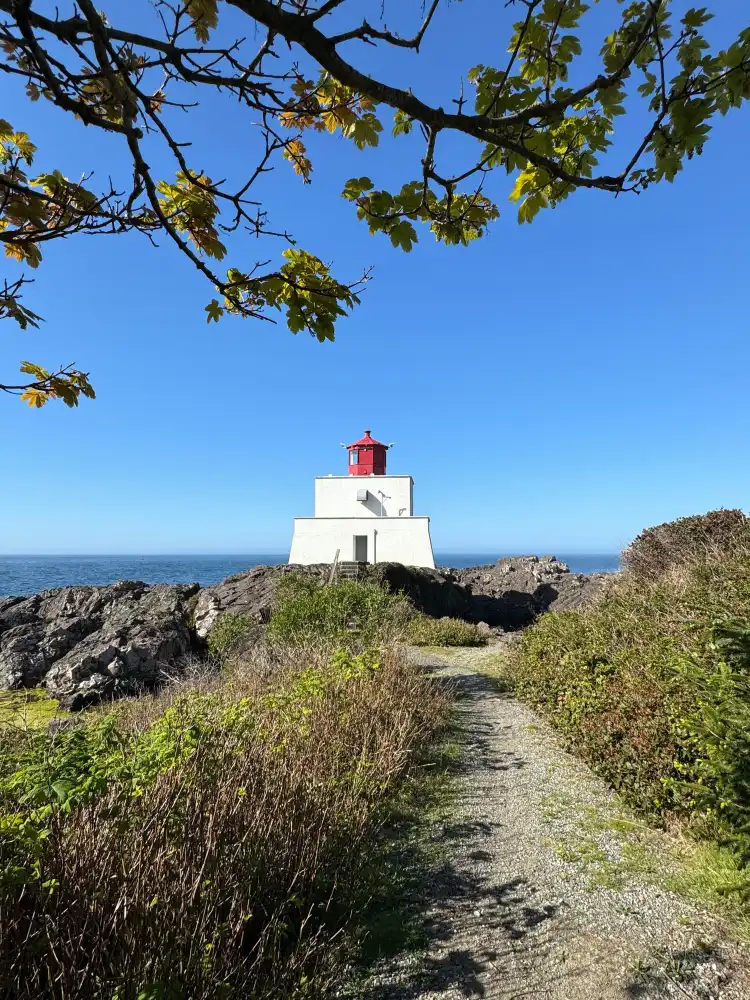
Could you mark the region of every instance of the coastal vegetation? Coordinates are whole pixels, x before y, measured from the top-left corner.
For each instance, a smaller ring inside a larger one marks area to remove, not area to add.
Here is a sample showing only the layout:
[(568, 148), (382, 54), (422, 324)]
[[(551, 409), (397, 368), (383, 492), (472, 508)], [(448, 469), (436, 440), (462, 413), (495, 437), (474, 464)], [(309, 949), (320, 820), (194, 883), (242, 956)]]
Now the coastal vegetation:
[[(471, 4), (457, 12), (446, 2), (407, 5), (395, 24), (384, 6), (371, 24), (353, 0), (276, 2), (269, 0), (178, 0), (169, 4), (130, 3), (126, 18), (116, 4), (67, 0), (50, 16), (28, 2), (0, 0), (0, 69), (19, 89), (12, 122), (0, 118), (0, 242), (18, 270), (0, 288), (0, 316), (29, 329), (42, 319), (25, 301), (30, 272), (42, 264), (49, 242), (73, 236), (140, 233), (154, 246), (174, 246), (208, 283), (207, 323), (229, 315), (271, 320), (281, 313), (292, 333), (307, 332), (322, 342), (333, 339), (337, 321), (357, 305), (371, 271), (335, 278), (329, 264), (302, 246), (262, 199), (261, 180), (274, 166), (287, 173), (275, 186), (283, 200), (284, 184), (312, 183), (319, 144), (327, 133), (364, 150), (390, 155), (404, 170), (391, 191), (366, 176), (341, 178), (339, 189), (359, 221), (407, 253), (425, 228), (439, 243), (464, 246), (481, 237), (500, 215), (492, 180), (517, 208), (518, 222), (525, 223), (582, 189), (618, 196), (643, 192), (664, 180), (671, 183), (709, 141), (713, 122), (750, 98), (750, 28), (717, 39), (708, 8), (679, 9), (668, 0), (591, 4), (578, 0), (535, 0), (505, 5), (507, 23), (486, 25)], [(498, 65), (467, 62), (446, 94), (431, 88), (435, 67), (431, 38), (441, 17), (460, 17), (465, 35), (500, 34)], [(19, 377), (0, 384), (36, 409), (56, 398), (71, 406), (95, 394), (87, 373), (72, 365), (50, 368), (24, 360)], [(238, 109), (244, 124), (225, 133), (244, 136), (239, 171), (228, 156), (211, 178), (201, 163), (203, 120), (222, 120), (219, 99)], [(105, 133), (111, 141), (83, 149), (84, 176), (53, 156), (57, 137), (40, 102), (53, 104), (83, 136)], [(408, 52), (413, 63), (407, 89), (393, 62), (394, 52)], [(450, 172), (445, 162), (458, 135), (462, 156)], [(238, 232), (263, 241), (265, 250), (231, 237)]]
[[(750, 520), (742, 512), (721, 510), (643, 531), (624, 554), (625, 570), (595, 605), (579, 610), (547, 613), (525, 632), (511, 654), (508, 672), (517, 693), (536, 707), (561, 730), (571, 746), (631, 804), (661, 822), (681, 820), (692, 834), (730, 849), (742, 866), (750, 859)], [(750, 878), (736, 880), (730, 891), (750, 893)]]
[(407, 630), (406, 637), (411, 644), (418, 646), (436, 646), (441, 647), (464, 646), (480, 646), (485, 644), (487, 640), (486, 634), (482, 633), (475, 624), (451, 617), (434, 618), (422, 613), (417, 613), (411, 618)]
[[(612, 829), (663, 825), (685, 833), (686, 860), (669, 873), (669, 887), (729, 911), (742, 936), (750, 923), (750, 520), (741, 511), (717, 511), (644, 530), (623, 555), (624, 568), (572, 610), (542, 612), (533, 625), (487, 645), (493, 630), (469, 621), (425, 615), (405, 595), (366, 580), (330, 582), (327, 574), (281, 573), (273, 602), (264, 616), (225, 611), (214, 619), (203, 650), (158, 691), (64, 714), (40, 689), (5, 692), (0, 698), (0, 981), (9, 1000), (37, 997), (107, 1000), (202, 1000), (215, 997), (302, 998), (330, 995), (359, 978), (368, 964), (421, 935), (412, 889), (397, 881), (398, 853), (416, 834), (399, 826), (405, 815), (433, 809), (431, 782), (442, 789), (443, 771), (434, 765), (451, 716), (450, 690), (405, 657), (404, 644), (456, 648), (450, 656), (468, 669), (494, 673), (557, 727), (569, 744), (639, 815), (614, 816)], [(642, 871), (636, 855), (616, 863), (584, 841), (556, 845), (561, 861), (597, 858), (597, 874), (610, 889), (623, 877), (624, 865)], [(390, 888), (380, 883), (378, 872), (389, 872)]]
[(211, 661), (152, 696), (124, 700), (45, 726), (25, 724), (21, 718), (0, 727), (0, 979), (7, 998), (61, 997), (130, 1000), (225, 997), (310, 997), (334, 986), (356, 951), (368, 900), (364, 891), (376, 834), (446, 720), (446, 700), (437, 685), (409, 664), (397, 647), (406, 618), (404, 600), (352, 582), (317, 589), (295, 579), (281, 587), (265, 639), (240, 616), (219, 618), (209, 639)]

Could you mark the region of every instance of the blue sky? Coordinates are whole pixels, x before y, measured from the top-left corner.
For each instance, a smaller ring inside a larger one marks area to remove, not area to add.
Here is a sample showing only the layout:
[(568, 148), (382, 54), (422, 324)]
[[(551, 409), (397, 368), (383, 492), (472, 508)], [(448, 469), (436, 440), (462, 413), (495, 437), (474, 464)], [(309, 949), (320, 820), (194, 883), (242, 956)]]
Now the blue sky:
[[(529, 226), (518, 227), (502, 181), (492, 190), (503, 213), (487, 237), (467, 249), (438, 246), (427, 231), (409, 256), (393, 249), (384, 237), (371, 237), (339, 194), (347, 177), (369, 174), (379, 186), (398, 185), (418, 175), (419, 144), (385, 138), (379, 150), (362, 154), (344, 141), (325, 137), (313, 144), (314, 184), (304, 187), (285, 164), (264, 179), (262, 194), (275, 222), (293, 229), (300, 244), (330, 262), (341, 279), (375, 268), (361, 305), (339, 328), (336, 343), (323, 345), (278, 326), (232, 319), (207, 327), (203, 308), (214, 293), (167, 245), (155, 250), (142, 238), (76, 238), (49, 247), (27, 302), (47, 319), (41, 330), (24, 334), (6, 322), (0, 341), (0, 370), (6, 382), (25, 358), (47, 365), (74, 361), (90, 373), (99, 397), (73, 411), (54, 403), (34, 413), (12, 398), (0, 398), (0, 553), (128, 553), (281, 552), (288, 547), (293, 516), (312, 514), (313, 476), (346, 471), (340, 441), (354, 441), (369, 426), (380, 440), (395, 441), (388, 470), (415, 478), (416, 513), (429, 514), (436, 551), (610, 552), (618, 550), (644, 526), (718, 507), (747, 507), (750, 493), (747, 276), (750, 211), (744, 179), (750, 148), (747, 110), (716, 123), (712, 141), (676, 181), (627, 198), (582, 191)], [(449, 101), (462, 71), (479, 62), (499, 64), (507, 35), (508, 12), (488, 0), (449, 5), (418, 60), (411, 53), (363, 54), (371, 68), (435, 100)], [(118, 137), (89, 134), (52, 106), (10, 94), (2, 113), (37, 141), (39, 170), (57, 165), (71, 177), (93, 166), (102, 179), (122, 161)], [(242, 177), (255, 147), (247, 118), (225, 101), (209, 98), (193, 117), (194, 160), (215, 176)], [(231, 243), (231, 264), (279, 253), (248, 238)], [(594, 12), (593, 37), (601, 40), (615, 5), (609, 0)], [(726, 11), (711, 34), (722, 43), (741, 22)], [(446, 162), (459, 163), (466, 146), (449, 138)], [(641, 124), (637, 115), (623, 129), (632, 140)]]

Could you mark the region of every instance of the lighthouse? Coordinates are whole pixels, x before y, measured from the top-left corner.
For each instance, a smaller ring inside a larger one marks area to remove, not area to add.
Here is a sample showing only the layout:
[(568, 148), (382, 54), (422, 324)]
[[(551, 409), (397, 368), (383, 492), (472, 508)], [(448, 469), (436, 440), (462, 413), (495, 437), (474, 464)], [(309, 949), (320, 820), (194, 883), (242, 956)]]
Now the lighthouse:
[(386, 470), (388, 445), (376, 441), (367, 429), (362, 439), (345, 446), (348, 457), (346, 475), (316, 477), (314, 516), (295, 518), (289, 564), (333, 563), (338, 553), (338, 560), (372, 563), (394, 562), (421, 567), (435, 568), (428, 517), (413, 515), (413, 481), (410, 475), (389, 475)]

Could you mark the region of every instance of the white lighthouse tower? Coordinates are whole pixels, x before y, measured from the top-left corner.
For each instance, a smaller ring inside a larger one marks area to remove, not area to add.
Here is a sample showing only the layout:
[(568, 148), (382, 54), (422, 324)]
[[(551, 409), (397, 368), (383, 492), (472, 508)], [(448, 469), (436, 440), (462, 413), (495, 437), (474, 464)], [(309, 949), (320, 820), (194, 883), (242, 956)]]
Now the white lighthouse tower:
[(390, 446), (374, 440), (367, 429), (362, 439), (348, 446), (348, 475), (315, 478), (315, 512), (313, 517), (295, 518), (289, 564), (333, 563), (338, 551), (338, 560), (374, 563), (391, 562), (430, 568), (435, 566), (429, 528), (429, 517), (413, 515), (413, 481), (410, 475), (386, 475), (386, 453)]

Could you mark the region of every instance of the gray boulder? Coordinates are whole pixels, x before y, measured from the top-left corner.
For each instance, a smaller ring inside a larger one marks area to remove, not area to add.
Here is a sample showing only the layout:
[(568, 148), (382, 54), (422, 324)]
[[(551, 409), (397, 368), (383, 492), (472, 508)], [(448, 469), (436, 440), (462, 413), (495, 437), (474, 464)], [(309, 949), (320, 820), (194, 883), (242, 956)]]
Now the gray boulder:
[(42, 684), (64, 705), (78, 710), (97, 701), (154, 687), (195, 645), (189, 626), (191, 598), (198, 592), (198, 585), (183, 586), (161, 585), (153, 586), (127, 581), (104, 587), (68, 587), (43, 592), (28, 599), (5, 599), (0, 606), (0, 688), (30, 687)]

